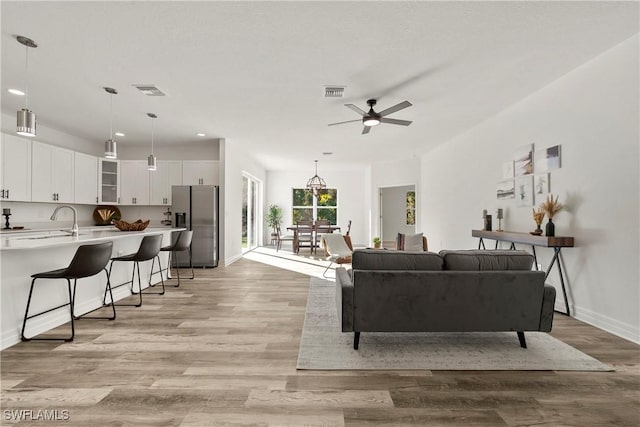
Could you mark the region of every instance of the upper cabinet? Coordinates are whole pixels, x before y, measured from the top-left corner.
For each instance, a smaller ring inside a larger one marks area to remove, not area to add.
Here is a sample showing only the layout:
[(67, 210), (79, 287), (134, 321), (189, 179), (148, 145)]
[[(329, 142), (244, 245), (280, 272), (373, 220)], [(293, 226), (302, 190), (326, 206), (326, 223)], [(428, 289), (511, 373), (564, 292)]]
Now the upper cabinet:
[(98, 203), (98, 158), (84, 153), (74, 152), (74, 168), (75, 172), (74, 189), (74, 199), (76, 204), (94, 204)]
[(74, 152), (70, 150), (57, 147), (35, 141), (32, 141), (32, 183), (31, 200), (39, 202), (53, 202), (74, 203)]
[(151, 187), (150, 196), (150, 205), (171, 205), (171, 187), (174, 185), (182, 185), (182, 161), (175, 161), (157, 160), (157, 170), (150, 173), (150, 183)]
[(26, 139), (3, 133), (0, 142), (0, 151), (1, 155), (0, 166), (0, 199), (4, 201), (31, 201), (31, 141)]
[(120, 161), (121, 171), (121, 175), (120, 180), (121, 184), (120, 203), (124, 205), (149, 205), (150, 182), (149, 171), (147, 167), (147, 161), (127, 160)]
[(182, 185), (219, 185), (219, 161), (201, 160), (183, 160)]
[(100, 158), (98, 161), (98, 191), (99, 203), (104, 204), (115, 204), (119, 203), (120, 195), (120, 178), (119, 161)]

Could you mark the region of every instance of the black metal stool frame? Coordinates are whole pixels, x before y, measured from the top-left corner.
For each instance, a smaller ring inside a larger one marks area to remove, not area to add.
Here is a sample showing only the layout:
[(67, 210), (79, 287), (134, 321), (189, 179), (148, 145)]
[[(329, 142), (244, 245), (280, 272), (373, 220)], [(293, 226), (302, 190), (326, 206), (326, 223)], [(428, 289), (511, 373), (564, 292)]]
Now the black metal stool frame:
[[(113, 297), (111, 303), (113, 314), (111, 317), (91, 317), (85, 315), (101, 309), (105, 306), (104, 301), (102, 306), (83, 314), (79, 316), (75, 316), (74, 312), (77, 278), (83, 278), (90, 277), (96, 274), (95, 270), (89, 270), (86, 275), (82, 273), (82, 268), (91, 268), (91, 264), (80, 267), (81, 272), (75, 272), (73, 268), (77, 268), (76, 263), (83, 263), (84, 260), (77, 259), (82, 257), (84, 251), (102, 251), (106, 254), (110, 254), (113, 243), (111, 242), (95, 245), (88, 245), (80, 246), (68, 268), (33, 275), (23, 322), (21, 333), (21, 341), (39, 340), (48, 341), (63, 341), (68, 342), (73, 341), (75, 334), (74, 320), (78, 320), (82, 318), (115, 320), (116, 316), (115, 307), (113, 303)], [(37, 317), (63, 307), (70, 306), (71, 336), (67, 338), (52, 337), (34, 338), (29, 338), (25, 336), (25, 332), (27, 320)], [(29, 316), (29, 310), (33, 294), (35, 281), (40, 278), (57, 279), (66, 278), (69, 298), (69, 302), (41, 312)], [(111, 294), (110, 275), (106, 268), (107, 259), (104, 264), (105, 266), (98, 270), (98, 273), (103, 270), (107, 276), (107, 282), (105, 290), (105, 296), (108, 289)], [(71, 290), (70, 278), (74, 279), (73, 293)]]
[(184, 249), (176, 250), (177, 245), (180, 249), (179, 243), (185, 234), (189, 243), (187, 248), (189, 255), (189, 265), (192, 273), (191, 280), (195, 278), (194, 270), (192, 260), (192, 252), (191, 241), (193, 232), (188, 230), (186, 231), (180, 231), (178, 238), (172, 245), (161, 248), (161, 252), (170, 252), (167, 269), (162, 269), (160, 265), (160, 274), (164, 271), (169, 271), (171, 267), (171, 262), (175, 260), (175, 267), (178, 281), (175, 287), (180, 287), (180, 273), (179, 275), (180, 268), (178, 265), (177, 259), (176, 252), (185, 250)]
[[(139, 250), (134, 254), (122, 257), (117, 257), (112, 259), (109, 269), (109, 275), (110, 277), (114, 262), (123, 261), (134, 262), (131, 281), (124, 282), (113, 287), (114, 289), (123, 286), (130, 284), (130, 290), (133, 295), (139, 295), (139, 300), (138, 304), (114, 304), (118, 306), (129, 306), (140, 307), (142, 304), (142, 296), (141, 279), (139, 267), (139, 263), (142, 261), (146, 261), (152, 258), (152, 265), (149, 280), (149, 285), (151, 285), (151, 278), (154, 274), (153, 269), (155, 258), (158, 258), (159, 267), (160, 265), (159, 250), (154, 256), (148, 259), (142, 259), (138, 260), (134, 259), (126, 259), (129, 258), (134, 257), (139, 254), (145, 243), (145, 239), (157, 237), (155, 236), (145, 236), (142, 241)], [(165, 287), (162, 274), (161, 273), (162, 292), (144, 292), (147, 294), (152, 294), (163, 295), (165, 292)], [(134, 285), (136, 270), (138, 274), (138, 292), (134, 292)], [(103, 305), (106, 305), (107, 289), (106, 288), (103, 298)], [(113, 295), (111, 293), (111, 302), (113, 305)], [(159, 236), (161, 243), (162, 236)]]

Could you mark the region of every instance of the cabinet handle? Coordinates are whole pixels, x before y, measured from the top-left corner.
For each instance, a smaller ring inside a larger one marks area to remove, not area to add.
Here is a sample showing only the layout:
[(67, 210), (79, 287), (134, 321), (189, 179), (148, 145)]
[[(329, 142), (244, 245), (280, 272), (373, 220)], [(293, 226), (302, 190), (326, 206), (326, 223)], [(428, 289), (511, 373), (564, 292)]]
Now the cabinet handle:
[(9, 199), (9, 191), (7, 188), (6, 193), (6, 198)]
[(4, 200), (5, 194), (5, 190), (3, 189), (1, 190), (1, 194), (0, 198), (3, 198)]
[(97, 196), (96, 198), (96, 203), (100, 202), (99, 201), (99, 199)]

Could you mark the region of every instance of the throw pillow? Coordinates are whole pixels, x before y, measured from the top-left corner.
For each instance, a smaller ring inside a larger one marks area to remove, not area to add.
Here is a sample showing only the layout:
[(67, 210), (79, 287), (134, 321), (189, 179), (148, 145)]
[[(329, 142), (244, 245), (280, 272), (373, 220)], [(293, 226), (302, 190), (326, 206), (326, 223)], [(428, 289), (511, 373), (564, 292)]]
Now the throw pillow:
[(397, 242), (397, 248), (398, 250), (419, 252), (423, 251), (423, 233), (413, 234), (406, 234), (398, 233)]

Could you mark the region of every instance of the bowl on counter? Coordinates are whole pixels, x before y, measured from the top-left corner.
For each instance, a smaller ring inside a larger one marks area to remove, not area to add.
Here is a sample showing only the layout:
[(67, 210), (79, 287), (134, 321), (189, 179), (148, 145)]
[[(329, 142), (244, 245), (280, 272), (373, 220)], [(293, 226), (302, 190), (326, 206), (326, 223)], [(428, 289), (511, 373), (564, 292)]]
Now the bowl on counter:
[(113, 223), (119, 230), (124, 231), (141, 231), (147, 228), (151, 220), (144, 220), (138, 219), (137, 221), (130, 223), (125, 221), (119, 220), (114, 220)]

